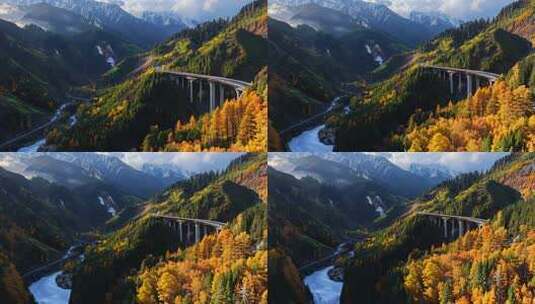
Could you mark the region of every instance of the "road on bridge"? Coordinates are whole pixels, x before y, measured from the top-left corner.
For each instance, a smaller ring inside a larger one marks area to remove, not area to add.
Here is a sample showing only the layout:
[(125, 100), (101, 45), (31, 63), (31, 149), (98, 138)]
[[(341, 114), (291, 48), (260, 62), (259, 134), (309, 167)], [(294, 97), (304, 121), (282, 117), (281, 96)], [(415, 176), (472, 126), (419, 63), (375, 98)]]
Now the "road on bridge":
[(417, 212), (417, 215), (431, 216), (433, 217), (448, 218), (457, 219), (471, 222), (475, 223), (479, 225), (482, 225), (490, 222), (490, 220), (472, 217), (462, 216), (451, 215), (438, 213), (428, 212)]
[(192, 73), (176, 71), (168, 70), (161, 67), (156, 67), (156, 71), (160, 73), (170, 74), (185, 77), (204, 79), (210, 81), (216, 82), (230, 86), (236, 89), (245, 90), (253, 85), (252, 83), (234, 79), (217, 76), (208, 75)]
[(499, 79), (501, 75), (489, 72), (476, 70), (465, 69), (448, 67), (440, 66), (428, 65), (424, 65), (425, 68), (429, 68), (449, 72), (447, 71), (457, 72), (474, 75), (480, 77), (485, 78), (491, 81), (495, 81)]
[(184, 221), (203, 224), (212, 226), (220, 228), (226, 225), (227, 223), (211, 220), (202, 219), (186, 218), (168, 215), (160, 215), (156, 214), (158, 215), (153, 215), (154, 217), (159, 218), (175, 221)]

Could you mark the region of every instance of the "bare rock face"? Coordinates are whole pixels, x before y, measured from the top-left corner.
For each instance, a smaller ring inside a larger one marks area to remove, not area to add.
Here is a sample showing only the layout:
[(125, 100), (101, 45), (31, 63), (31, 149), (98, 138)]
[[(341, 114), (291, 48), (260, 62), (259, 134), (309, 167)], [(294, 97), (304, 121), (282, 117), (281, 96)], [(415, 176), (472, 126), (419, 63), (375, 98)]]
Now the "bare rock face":
[(329, 269), (328, 275), (331, 280), (338, 282), (343, 282), (344, 278), (344, 271), (343, 267), (335, 267), (330, 270)]
[(72, 274), (63, 272), (58, 276), (56, 278), (56, 282), (59, 287), (65, 289), (72, 289)]
[(335, 143), (335, 130), (334, 128), (326, 127), (320, 130), (318, 135), (321, 142), (327, 145), (334, 145)]

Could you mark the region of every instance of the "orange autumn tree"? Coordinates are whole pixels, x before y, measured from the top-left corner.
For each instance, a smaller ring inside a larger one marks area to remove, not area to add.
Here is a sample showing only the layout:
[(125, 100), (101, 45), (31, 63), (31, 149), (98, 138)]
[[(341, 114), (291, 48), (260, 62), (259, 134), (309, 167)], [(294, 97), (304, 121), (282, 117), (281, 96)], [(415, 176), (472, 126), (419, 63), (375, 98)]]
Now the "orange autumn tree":
[(429, 151), (535, 151), (535, 98), (526, 86), (520, 86), (514, 89), (508, 86), (505, 81), (497, 81), (494, 85), (480, 88), (472, 97), (453, 105), (452, 103), (443, 108), (438, 107), (433, 116), (424, 123), (409, 130), (407, 137), (407, 145), (412, 152)]
[(186, 123), (177, 122), (175, 128), (164, 134), (156, 128), (146, 137), (142, 147), (144, 151), (156, 151), (163, 150), (172, 152), (177, 151), (236, 151), (263, 152), (267, 150), (267, 104), (253, 89), (242, 95), (239, 99), (228, 101), (214, 111), (206, 114), (197, 119), (193, 117)]
[(183, 251), (179, 250), (175, 253), (167, 255), (166, 259), (153, 267), (142, 269), (137, 290), (137, 299), (140, 304), (173, 303), (192, 303), (197, 304), (220, 303), (267, 303), (267, 250), (255, 250), (251, 239), (246, 232), (235, 234), (225, 228), (219, 234), (206, 236), (197, 244)]
[(487, 225), (482, 228), (469, 232), (454, 242), (436, 249), (422, 259), (409, 261), (405, 268), (404, 286), (413, 303), (478, 303), (483, 304), (506, 303), (535, 303), (535, 231), (523, 227), (518, 237), (511, 240), (505, 228)]

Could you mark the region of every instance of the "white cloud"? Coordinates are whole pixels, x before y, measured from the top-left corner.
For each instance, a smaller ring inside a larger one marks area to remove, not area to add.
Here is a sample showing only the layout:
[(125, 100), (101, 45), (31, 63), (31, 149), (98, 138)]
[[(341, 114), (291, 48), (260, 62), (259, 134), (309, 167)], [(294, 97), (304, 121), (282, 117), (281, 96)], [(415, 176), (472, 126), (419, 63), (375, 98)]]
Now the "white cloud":
[(485, 18), (490, 18), (495, 16), (501, 8), (515, 1), (516, 0), (386, 0), (365, 0), (370, 2), (387, 4), (391, 9), (404, 16), (408, 16), (411, 11), (436, 12), (442, 12), (454, 18), (466, 21), (482, 17)]
[(230, 17), (236, 14), (240, 8), (252, 0), (119, 0), (102, 0), (100, 1), (117, 3), (121, 5), (123, 9), (135, 15), (139, 15), (141, 12), (146, 11), (167, 12), (172, 11), (185, 18), (201, 21), (211, 20), (212, 19), (222, 17)]
[(212, 170), (220, 170), (226, 168), (231, 161), (241, 155), (240, 153), (196, 153), (182, 152), (180, 153), (103, 153), (103, 154), (116, 156), (126, 163), (135, 168), (141, 168), (145, 163), (163, 165), (168, 164), (190, 172), (200, 172)]

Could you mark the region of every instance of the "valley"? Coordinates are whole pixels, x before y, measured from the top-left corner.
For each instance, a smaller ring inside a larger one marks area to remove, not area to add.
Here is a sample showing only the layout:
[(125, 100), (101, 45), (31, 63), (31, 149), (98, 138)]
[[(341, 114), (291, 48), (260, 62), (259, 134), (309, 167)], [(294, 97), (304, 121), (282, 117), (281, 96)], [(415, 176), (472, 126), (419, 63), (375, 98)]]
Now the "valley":
[[(532, 301), (534, 294), (529, 282), (533, 276), (532, 270), (517, 272), (502, 254), (515, 251), (516, 263), (529, 263), (530, 258), (520, 252), (533, 245), (529, 239), (533, 231), (532, 209), (533, 191), (533, 154), (509, 154), (477, 153), (460, 157), (458, 161), (467, 162), (472, 157), (479, 172), (464, 171), (455, 173), (449, 162), (449, 171), (435, 164), (424, 164), (428, 158), (445, 160), (452, 156), (448, 153), (410, 155), (404, 152), (394, 156), (389, 153), (279, 153), (273, 153), (269, 158), (269, 237), (270, 241), (269, 270), (269, 288), (282, 291), (270, 297), (270, 303), (400, 303), (454, 301), (461, 299), (467, 303), (477, 303), (479, 298), (498, 297), (512, 301)], [(410, 190), (396, 187), (397, 179), (392, 177), (395, 171), (406, 176), (404, 180), (415, 186)], [(496, 286), (493, 277), (503, 274), (501, 266), (511, 271)], [(413, 181), (424, 179), (427, 185)], [(477, 267), (489, 267), (478, 272)]]
[[(459, 22), (438, 13), (413, 11), (410, 15), (400, 16), (384, 4), (361, 1), (274, 1), (269, 4), (270, 70), (270, 151), (290, 151), (296, 149), (309, 152), (330, 150), (337, 151), (412, 151), (416, 152), (465, 151), (532, 151), (534, 103), (530, 82), (532, 54), (531, 20), (534, 4), (529, 0), (521, 0), (504, 7), (490, 18)], [(349, 94), (347, 108), (323, 116), (323, 111), (334, 97)], [(286, 130), (321, 115), (322, 120), (306, 129), (301, 138), (289, 137)], [(323, 133), (316, 132), (319, 125), (326, 125)]]
[[(152, 303), (153, 299), (164, 297), (173, 301), (221, 300), (229, 303), (239, 299), (249, 299), (257, 303), (267, 303), (267, 254), (266, 243), (267, 227), (265, 222), (267, 183), (265, 155), (240, 154), (183, 155), (171, 153), (164, 157), (167, 161), (150, 154), (137, 155), (80, 153), (1, 153), (0, 158), (0, 216), (2, 223), (0, 230), (0, 296), (9, 304), (44, 303), (66, 304), (70, 303), (121, 302)], [(176, 159), (195, 159), (197, 164), (191, 172), (191, 166)], [(162, 284), (172, 284), (173, 289), (154, 288)]]
[(7, 66), (0, 75), (0, 90), (2, 122), (0, 126), (0, 150), (5, 151), (157, 151), (265, 151), (267, 127), (267, 59), (265, 53), (267, 6), (265, 1), (254, 1), (239, 8), (231, 15), (196, 22), (172, 13), (143, 12), (140, 16), (134, 16), (117, 4), (90, 0), (76, 1), (31, 1), (11, 0), (2, 4), (0, 11), (0, 59)]

